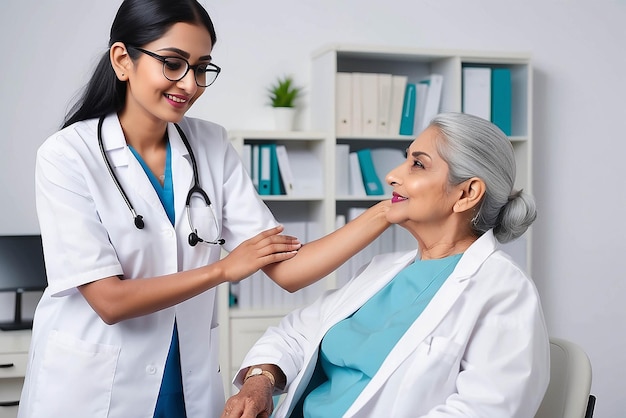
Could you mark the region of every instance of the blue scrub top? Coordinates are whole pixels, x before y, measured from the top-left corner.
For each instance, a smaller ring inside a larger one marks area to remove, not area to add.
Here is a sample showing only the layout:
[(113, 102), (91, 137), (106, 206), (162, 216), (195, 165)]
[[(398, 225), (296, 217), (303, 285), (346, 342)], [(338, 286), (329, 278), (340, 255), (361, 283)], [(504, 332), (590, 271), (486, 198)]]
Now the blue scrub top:
[(453, 271), (462, 254), (457, 254), (446, 258), (430, 260), (417, 260), (402, 270), (383, 288), (350, 317), (334, 325), (327, 333), (321, 343), (319, 359), (314, 375), (305, 393), (309, 392), (304, 399), (303, 409), (296, 408), (292, 417), (303, 416), (308, 418), (319, 417), (342, 416), (348, 409), (377, 372), (384, 361), (396, 344), (424, 310), (445, 281)]
[[(180, 361), (180, 356), (179, 343), (176, 323), (174, 323), (172, 338), (168, 356), (165, 364), (165, 368), (163, 378), (154, 413), (154, 418), (186, 418)], [(151, 182), (161, 202), (172, 225), (174, 225), (175, 220), (174, 197), (173, 185), (171, 167), (171, 150), (169, 140), (166, 145), (166, 160), (163, 186), (152, 172), (136, 150), (129, 146), (129, 147), (143, 168)]]

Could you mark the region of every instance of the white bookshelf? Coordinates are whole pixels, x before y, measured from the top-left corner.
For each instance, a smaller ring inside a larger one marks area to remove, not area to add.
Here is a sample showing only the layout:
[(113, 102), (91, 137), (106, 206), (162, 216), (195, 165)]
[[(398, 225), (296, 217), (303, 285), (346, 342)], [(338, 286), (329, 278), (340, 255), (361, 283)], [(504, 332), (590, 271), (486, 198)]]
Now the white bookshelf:
[[(516, 154), (517, 166), (516, 186), (532, 193), (532, 108), (532, 71), (530, 55), (523, 53), (511, 53), (433, 50), (342, 45), (333, 45), (314, 52), (312, 58), (310, 104), (312, 132), (234, 131), (229, 133), (235, 149), (242, 150), (243, 144), (270, 141), (290, 147), (305, 147), (322, 161), (324, 190), (319, 196), (262, 196), (279, 221), (283, 216), (300, 217), (313, 225), (319, 236), (334, 231), (336, 215), (345, 213), (349, 207), (367, 207), (389, 196), (335, 196), (335, 145), (339, 143), (348, 144), (354, 149), (382, 147), (391, 147), (404, 150), (415, 137), (398, 135), (338, 136), (335, 130), (336, 72), (369, 72), (407, 75), (410, 82), (416, 82), (434, 72), (444, 76), (440, 111), (462, 111), (462, 68), (466, 65), (485, 65), (510, 68), (512, 76), (512, 134), (510, 138)], [(267, 327), (275, 324), (293, 308), (242, 309), (229, 306), (229, 286), (223, 284), (218, 290), (221, 343), (220, 352), (222, 369), (227, 397), (234, 392), (230, 382), (245, 354)], [(530, 230), (511, 252), (519, 262), (530, 271), (531, 262), (530, 253)], [(317, 291), (332, 288), (340, 281), (332, 274), (317, 284)]]
[[(512, 96), (511, 140), (516, 156), (517, 173), (515, 187), (532, 193), (532, 76), (531, 55), (526, 53), (397, 48), (355, 45), (330, 45), (312, 53), (311, 84), (311, 123), (312, 129), (336, 133), (336, 73), (341, 72), (384, 73), (407, 76), (409, 82), (415, 83), (433, 73), (443, 74), (443, 84), (440, 111), (462, 111), (462, 70), (464, 66), (483, 66), (508, 68), (511, 72)], [(404, 150), (415, 136), (339, 136), (333, 133), (333, 142), (338, 143), (348, 143), (353, 148), (389, 146)], [(520, 265), (531, 272), (531, 230), (519, 240), (505, 246)], [(336, 197), (336, 213), (340, 213), (352, 205), (370, 206), (372, 197), (364, 198)]]

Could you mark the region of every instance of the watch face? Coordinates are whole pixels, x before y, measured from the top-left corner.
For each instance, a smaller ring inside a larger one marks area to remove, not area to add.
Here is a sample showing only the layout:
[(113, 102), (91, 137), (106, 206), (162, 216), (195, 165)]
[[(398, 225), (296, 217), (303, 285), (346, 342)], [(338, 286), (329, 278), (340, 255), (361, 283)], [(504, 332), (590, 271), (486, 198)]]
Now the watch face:
[(250, 376), (254, 376), (262, 374), (263, 370), (260, 368), (255, 368), (250, 372)]

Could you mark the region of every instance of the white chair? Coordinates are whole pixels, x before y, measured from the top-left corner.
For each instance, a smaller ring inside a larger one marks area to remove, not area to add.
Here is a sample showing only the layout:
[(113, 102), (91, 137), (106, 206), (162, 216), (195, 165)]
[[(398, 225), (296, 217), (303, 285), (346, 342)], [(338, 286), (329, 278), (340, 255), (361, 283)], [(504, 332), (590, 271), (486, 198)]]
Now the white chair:
[(590, 394), (592, 375), (592, 369), (590, 361), (584, 350), (579, 346), (569, 341), (557, 338), (550, 338), (550, 351), (551, 361), (550, 382), (546, 393), (535, 418), (592, 418), (595, 404), (595, 396)]

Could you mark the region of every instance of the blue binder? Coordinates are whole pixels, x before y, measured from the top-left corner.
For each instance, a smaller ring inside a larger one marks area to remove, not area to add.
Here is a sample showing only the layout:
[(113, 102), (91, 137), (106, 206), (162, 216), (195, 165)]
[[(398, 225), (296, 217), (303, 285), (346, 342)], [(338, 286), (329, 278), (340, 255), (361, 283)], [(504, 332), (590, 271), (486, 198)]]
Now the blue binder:
[(511, 136), (512, 97), (511, 72), (509, 68), (493, 68), (492, 73), (492, 81), (491, 92), (492, 96), (491, 111), (491, 121), (503, 131), (506, 135)]
[(285, 194), (284, 188), (282, 187), (282, 183), (280, 174), (279, 167), (276, 150), (276, 144), (269, 144), (270, 152), (270, 194), (274, 195), (278, 195)]
[(367, 195), (383, 195), (384, 191), (382, 183), (379, 178), (375, 169), (372, 158), (370, 149), (363, 149), (356, 152), (359, 160), (363, 181)]
[(403, 105), (402, 114), (400, 125), (400, 130), (399, 134), (404, 135), (413, 135), (413, 130), (415, 119), (416, 95), (416, 88), (415, 84), (411, 83), (407, 83), (405, 91), (404, 101)]
[(271, 147), (267, 144), (260, 144), (259, 147), (258, 175), (259, 181), (259, 185), (258, 189), (259, 195), (269, 195), (272, 193), (271, 186)]

